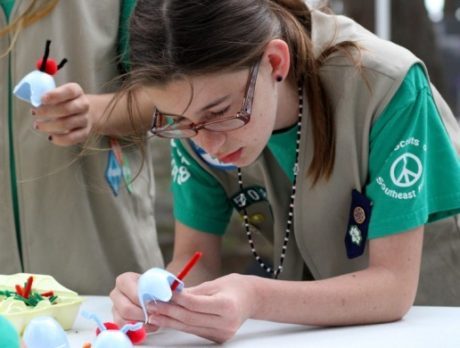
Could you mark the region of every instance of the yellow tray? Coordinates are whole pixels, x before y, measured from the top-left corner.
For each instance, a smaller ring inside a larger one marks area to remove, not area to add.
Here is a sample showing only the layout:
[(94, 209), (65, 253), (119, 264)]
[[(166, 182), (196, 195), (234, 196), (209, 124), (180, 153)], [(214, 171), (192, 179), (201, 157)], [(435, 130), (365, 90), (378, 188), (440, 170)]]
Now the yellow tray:
[(36, 307), (27, 307), (24, 302), (10, 298), (0, 296), (0, 314), (10, 320), (20, 334), (21, 334), (30, 321), (34, 318), (40, 316), (51, 316), (57, 320), (65, 331), (71, 328), (79, 311), (79, 308), (83, 300), (77, 293), (66, 288), (57, 282), (53, 277), (46, 275), (40, 275), (21, 273), (11, 275), (0, 275), (0, 290), (4, 290), (15, 291), (15, 284), (23, 285), (31, 275), (34, 278), (32, 290), (41, 293), (48, 291), (53, 291), (56, 296), (58, 296), (57, 303), (52, 304), (48, 301), (42, 301), (38, 303)]

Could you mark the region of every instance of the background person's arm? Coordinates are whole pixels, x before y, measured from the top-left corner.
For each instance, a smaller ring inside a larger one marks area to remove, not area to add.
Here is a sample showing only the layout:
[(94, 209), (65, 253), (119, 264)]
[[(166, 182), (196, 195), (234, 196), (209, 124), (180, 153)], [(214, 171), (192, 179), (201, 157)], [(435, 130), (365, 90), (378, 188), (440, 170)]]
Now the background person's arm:
[(133, 107), (133, 113), (134, 127), (130, 119), (126, 94), (114, 101), (114, 94), (85, 94), (81, 86), (75, 83), (67, 83), (47, 93), (42, 99), (43, 104), (37, 108), (33, 109), (34, 120), (33, 125), (36, 130), (48, 134), (50, 141), (57, 145), (68, 146), (85, 142), (91, 134), (121, 136), (134, 134), (135, 130), (139, 133), (145, 133), (150, 127), (152, 121), (153, 103), (146, 92), (138, 92)]

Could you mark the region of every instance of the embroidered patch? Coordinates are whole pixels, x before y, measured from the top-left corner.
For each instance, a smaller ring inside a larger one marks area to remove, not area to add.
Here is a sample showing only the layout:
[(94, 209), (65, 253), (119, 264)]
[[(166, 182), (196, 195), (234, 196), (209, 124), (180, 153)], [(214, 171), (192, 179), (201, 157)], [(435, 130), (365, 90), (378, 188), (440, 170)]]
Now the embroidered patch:
[(416, 184), (422, 175), (423, 169), (422, 163), (418, 157), (410, 153), (405, 153), (397, 158), (393, 163), (390, 169), (390, 176), (392, 181), (396, 186), (401, 187), (410, 187)]
[(414, 137), (400, 141), (395, 147), (388, 161), (388, 165), (376, 179), (376, 182), (384, 194), (389, 197), (396, 200), (411, 200), (416, 198), (419, 193), (423, 190), (424, 186), (423, 174), (424, 170), (423, 163), (421, 159), (428, 150), (427, 145), (422, 143), (422, 141)]
[(348, 233), (349, 233), (352, 243), (357, 244), (355, 245), (360, 246), (362, 241), (362, 235), (360, 230), (356, 225), (352, 225), (350, 228)]
[(191, 176), (190, 172), (187, 167), (189, 167), (190, 163), (181, 150), (177, 147), (176, 140), (172, 139), (170, 143), (172, 148), (174, 148), (177, 154), (178, 158), (177, 162), (173, 155), (171, 159), (171, 176), (173, 182), (179, 185), (183, 185), (189, 180)]
[(352, 200), (349, 213), (349, 219), (345, 237), (345, 245), (348, 258), (353, 258), (363, 255), (367, 241), (368, 230), (371, 214), (371, 202), (367, 197), (356, 190), (352, 190)]
[(232, 204), (237, 211), (241, 212), (252, 204), (267, 200), (267, 194), (265, 188), (259, 186), (250, 187), (246, 188), (241, 192), (241, 191), (231, 197)]
[(119, 164), (113, 151), (109, 150), (107, 166), (105, 173), (105, 177), (114, 195), (117, 196), (119, 192), (121, 183), (123, 176), (122, 169)]
[(128, 157), (123, 154), (123, 151), (117, 139), (113, 138), (109, 139), (111, 150), (115, 156), (116, 161), (117, 160), (118, 164), (122, 171), (122, 176), (126, 186), (129, 193), (132, 193), (133, 187), (133, 182), (131, 170), (128, 159)]

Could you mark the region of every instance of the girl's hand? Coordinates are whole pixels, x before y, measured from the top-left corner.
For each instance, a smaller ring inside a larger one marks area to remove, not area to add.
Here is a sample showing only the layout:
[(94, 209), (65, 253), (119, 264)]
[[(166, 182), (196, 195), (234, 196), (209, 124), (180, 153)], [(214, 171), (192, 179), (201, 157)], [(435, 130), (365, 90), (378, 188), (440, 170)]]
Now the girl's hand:
[(34, 129), (48, 134), (48, 139), (57, 145), (66, 146), (82, 143), (87, 139), (92, 127), (92, 113), (96, 112), (90, 109), (90, 103), (89, 96), (85, 94), (81, 86), (76, 83), (67, 83), (45, 94), (42, 98), (42, 106), (32, 109), (32, 113), (35, 118), (33, 124)]
[(171, 303), (152, 303), (149, 307), (150, 318), (149, 323), (159, 327), (168, 327), (200, 336), (218, 343), (222, 343), (232, 338), (243, 323), (252, 316), (257, 305), (257, 295), (252, 282), (253, 277), (236, 274), (232, 274), (194, 287), (185, 289), (181, 292), (175, 293)]
[[(144, 322), (144, 315), (138, 300), (137, 289), (137, 282), (140, 275), (136, 273), (128, 272), (129, 273), (124, 273), (117, 277), (115, 288), (111, 291), (110, 295), (113, 305), (112, 311), (114, 320), (120, 327), (127, 323), (134, 321), (139, 322)], [(152, 325), (146, 325), (145, 327), (146, 331), (156, 331), (159, 327)]]

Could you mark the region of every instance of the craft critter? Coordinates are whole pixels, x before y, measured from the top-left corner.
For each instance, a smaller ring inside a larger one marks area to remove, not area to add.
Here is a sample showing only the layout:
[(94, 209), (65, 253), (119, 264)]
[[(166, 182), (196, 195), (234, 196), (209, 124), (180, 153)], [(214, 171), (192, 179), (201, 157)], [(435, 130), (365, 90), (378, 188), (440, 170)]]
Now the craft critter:
[(140, 276), (138, 282), (138, 298), (144, 314), (145, 323), (148, 323), (148, 319), (147, 306), (150, 301), (156, 302), (158, 301), (165, 302), (169, 302), (171, 299), (175, 290), (180, 291), (184, 288), (184, 284), (182, 280), (190, 271), (202, 256), (203, 253), (198, 251), (191, 257), (177, 276), (161, 268), (153, 268), (147, 271)]
[(173, 274), (161, 268), (153, 268), (140, 275), (138, 282), (138, 298), (144, 314), (145, 323), (149, 322), (148, 321), (147, 305), (151, 301), (155, 302), (159, 301), (164, 302), (169, 302), (173, 295), (172, 285), (176, 282), (178, 282), (177, 290), (181, 290), (184, 286), (183, 282)]
[(32, 319), (26, 328), (23, 335), (23, 339), (28, 348), (71, 348), (66, 334), (61, 326), (53, 317), (47, 316), (40, 316)]
[(132, 348), (134, 344), (138, 344), (143, 342), (146, 335), (142, 322), (126, 324), (120, 329), (117, 324), (109, 322), (102, 323), (102, 321), (94, 314), (83, 310), (81, 314), (86, 318), (94, 320), (99, 328), (95, 331), (97, 336), (93, 344), (88, 343), (83, 346), (83, 348)]
[(66, 58), (62, 59), (58, 65), (55, 60), (49, 57), (49, 53), (51, 41), (47, 39), (45, 50), (43, 57), (37, 61), (36, 66), (38, 70), (35, 70), (27, 74), (15, 87), (13, 91), (13, 94), (20, 99), (30, 103), (35, 107), (40, 107), (42, 96), (52, 89), (56, 88), (56, 84), (53, 77), (67, 62)]

